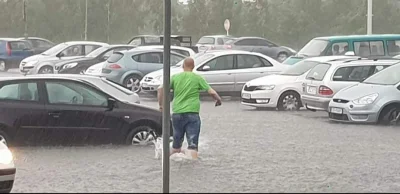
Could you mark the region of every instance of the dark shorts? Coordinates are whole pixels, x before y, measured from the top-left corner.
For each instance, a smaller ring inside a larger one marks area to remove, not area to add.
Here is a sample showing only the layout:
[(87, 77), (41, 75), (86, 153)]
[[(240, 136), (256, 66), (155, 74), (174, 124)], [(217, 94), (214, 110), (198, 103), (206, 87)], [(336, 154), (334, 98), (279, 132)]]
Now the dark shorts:
[(172, 116), (173, 132), (173, 148), (176, 149), (180, 149), (182, 146), (182, 142), (183, 144), (185, 133), (188, 144), (188, 149), (194, 150), (198, 150), (198, 144), (200, 131), (201, 123), (200, 117), (198, 113), (182, 113), (178, 114), (173, 114)]

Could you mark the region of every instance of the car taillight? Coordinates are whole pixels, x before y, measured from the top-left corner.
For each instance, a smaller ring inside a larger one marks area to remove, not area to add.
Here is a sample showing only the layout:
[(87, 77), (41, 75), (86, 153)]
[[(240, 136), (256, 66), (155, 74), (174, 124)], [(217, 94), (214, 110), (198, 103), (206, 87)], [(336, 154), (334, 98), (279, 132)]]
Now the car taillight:
[(329, 96), (333, 94), (333, 92), (329, 87), (325, 86), (320, 86), (319, 89), (319, 93), (320, 95), (324, 95)]
[(122, 67), (120, 65), (116, 64), (112, 64), (108, 66), (109, 68), (114, 69), (119, 69)]
[(233, 47), (230, 45), (225, 45), (226, 50), (227, 49), (231, 49)]
[(11, 52), (10, 43), (7, 43), (6, 46), (6, 51), (8, 56), (11, 56)]

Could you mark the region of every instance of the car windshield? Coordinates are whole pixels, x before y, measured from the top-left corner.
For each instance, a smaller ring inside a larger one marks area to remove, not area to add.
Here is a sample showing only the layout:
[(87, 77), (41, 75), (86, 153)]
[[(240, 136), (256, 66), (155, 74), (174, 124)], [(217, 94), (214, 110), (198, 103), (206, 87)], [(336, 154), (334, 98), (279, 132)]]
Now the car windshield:
[(60, 43), (62, 44), (59, 44), (49, 49), (42, 53), (42, 55), (48, 56), (55, 55), (66, 48), (67, 46), (68, 48), (68, 44), (64, 43)]
[(314, 39), (309, 42), (298, 52), (298, 56), (312, 57), (321, 56), (323, 51), (324, 51), (329, 43), (328, 41), (324, 40), (323, 40)]
[(298, 76), (303, 74), (310, 70), (312, 68), (316, 66), (320, 62), (304, 60), (295, 64), (281, 73), (281, 75)]
[(110, 81), (105, 78), (101, 78), (102, 82), (100, 83), (102, 83), (100, 87), (106, 91), (111, 94), (119, 100), (123, 101), (124, 102), (132, 102), (133, 96), (135, 93), (121, 86)]
[(198, 42), (198, 44), (214, 44), (215, 43), (215, 39), (211, 37), (202, 37)]
[[(215, 54), (205, 53), (200, 53), (196, 54), (193, 58), (195, 63), (195, 67), (196, 66), (203, 63), (205, 61), (213, 57), (214, 55)], [(176, 67), (182, 67), (183, 63), (184, 60), (181, 61), (174, 66)]]
[(90, 57), (94, 58), (98, 56), (104, 52), (109, 48), (107, 47), (101, 47), (91, 52), (87, 55), (86, 56), (86, 57)]
[(395, 64), (397, 65), (393, 65), (371, 76), (365, 80), (364, 79), (363, 83), (368, 84), (387, 85), (394, 85), (400, 82), (400, 63)]

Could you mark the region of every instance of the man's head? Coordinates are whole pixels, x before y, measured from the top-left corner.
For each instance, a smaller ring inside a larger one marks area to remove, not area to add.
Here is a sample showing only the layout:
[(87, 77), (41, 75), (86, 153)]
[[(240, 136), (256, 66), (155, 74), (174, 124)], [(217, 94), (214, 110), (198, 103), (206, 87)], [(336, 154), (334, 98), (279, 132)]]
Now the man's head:
[(184, 71), (193, 71), (193, 70), (195, 66), (194, 61), (191, 57), (188, 57), (184, 59), (183, 66)]
[(339, 50), (339, 45), (334, 45), (334, 48), (333, 46), (334, 51), (338, 52)]

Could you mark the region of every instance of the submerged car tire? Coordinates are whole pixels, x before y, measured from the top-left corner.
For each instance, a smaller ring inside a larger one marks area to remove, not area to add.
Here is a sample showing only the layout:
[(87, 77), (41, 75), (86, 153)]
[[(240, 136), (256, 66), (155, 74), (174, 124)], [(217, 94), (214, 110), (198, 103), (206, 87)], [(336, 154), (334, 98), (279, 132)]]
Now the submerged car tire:
[(397, 115), (400, 113), (400, 105), (390, 105), (386, 107), (382, 110), (382, 111), (379, 117), (379, 123), (383, 125), (394, 125), (398, 123), (396, 120)]
[(131, 90), (132, 91), (137, 93), (140, 92), (141, 88), (140, 87), (140, 81), (142, 78), (138, 75), (133, 74), (129, 75), (125, 78), (123, 82), (123, 86)]
[(284, 92), (279, 98), (277, 107), (279, 111), (296, 111), (300, 110), (301, 106), (302, 106), (300, 96), (297, 92), (291, 91), (286, 91), (288, 92)]
[(53, 74), (54, 72), (53, 67), (49, 66), (43, 66), (45, 67), (41, 67), (38, 72), (40, 74)]
[(156, 139), (157, 137), (156, 133), (154, 131), (151, 126), (147, 126), (143, 125), (141, 126), (135, 127), (135, 128), (131, 130), (126, 139), (125, 142), (126, 145), (139, 145), (143, 146), (144, 145), (148, 145), (152, 143), (152, 141)]
[(4, 131), (0, 129), (0, 142), (4, 143), (5, 145), (9, 145), (10, 143), (10, 139), (8, 135)]

